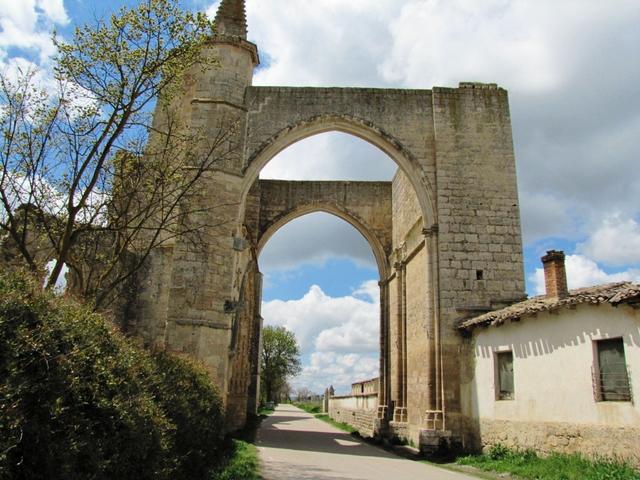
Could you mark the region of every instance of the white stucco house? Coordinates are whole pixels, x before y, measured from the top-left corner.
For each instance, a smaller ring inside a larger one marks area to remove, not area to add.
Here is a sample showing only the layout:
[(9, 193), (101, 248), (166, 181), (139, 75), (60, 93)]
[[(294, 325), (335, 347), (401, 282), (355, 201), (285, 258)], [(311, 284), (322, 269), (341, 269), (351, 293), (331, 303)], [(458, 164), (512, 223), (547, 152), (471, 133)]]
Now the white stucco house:
[(640, 322), (640, 284), (616, 283), (575, 290), (567, 290), (563, 252), (551, 251), (543, 259), (547, 295), (532, 298), (505, 308), (462, 320), (458, 326), (460, 333), (466, 337), (470, 364), (462, 367), (461, 383), (463, 406), (478, 445), (485, 447), (497, 444), (519, 448), (532, 448), (543, 453), (554, 451), (623, 458), (640, 466)]

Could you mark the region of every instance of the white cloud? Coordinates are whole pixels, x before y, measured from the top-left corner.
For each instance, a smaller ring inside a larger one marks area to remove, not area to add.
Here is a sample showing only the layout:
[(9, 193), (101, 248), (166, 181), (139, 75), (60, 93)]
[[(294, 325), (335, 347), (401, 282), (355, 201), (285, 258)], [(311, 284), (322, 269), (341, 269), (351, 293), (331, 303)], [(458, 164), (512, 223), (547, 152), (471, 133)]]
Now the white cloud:
[(368, 181), (391, 180), (395, 174), (398, 166), (388, 156), (376, 147), (364, 141), (347, 134), (335, 132), (330, 132), (305, 139), (292, 145), (284, 150), (270, 161), (260, 173), (260, 177), (266, 179), (303, 180), (357, 180)]
[[(599, 267), (597, 263), (589, 258), (581, 255), (568, 255), (566, 258), (566, 265), (567, 281), (569, 289), (574, 289), (615, 282), (629, 281), (640, 282), (640, 269), (636, 269), (632, 268), (621, 272), (611, 273), (607, 273)], [(530, 279), (534, 285), (535, 295), (541, 295), (545, 293), (544, 270), (538, 267)]]
[(626, 219), (618, 215), (605, 219), (588, 240), (577, 247), (578, 252), (582, 253), (587, 256), (597, 261), (608, 265), (617, 266), (622, 266), (628, 264), (636, 264), (640, 263), (640, 224), (633, 219), (628, 218)]
[(45, 16), (55, 23), (63, 25), (68, 23), (69, 19), (65, 9), (63, 0), (37, 0), (36, 3), (39, 8), (43, 11)]
[(340, 354), (333, 352), (316, 352), (311, 355), (309, 364), (304, 367), (302, 373), (291, 382), (294, 388), (306, 387), (316, 393), (323, 393), (326, 388), (333, 384), (337, 394), (345, 394), (349, 392), (352, 383), (377, 377), (379, 373), (379, 360), (377, 354), (372, 353), (368, 354)]
[(539, 191), (533, 192), (521, 191), (520, 196), (521, 200), (520, 205), (523, 236), (525, 243), (533, 242), (546, 237), (562, 236), (566, 238), (578, 232), (576, 221), (568, 210), (567, 203), (558, 198), (556, 195)]
[(296, 219), (287, 224), (275, 233), (268, 241), (260, 255), (259, 262), (261, 269), (266, 272), (273, 271), (281, 272), (298, 268), (302, 265), (323, 265), (332, 258), (348, 258), (354, 261), (357, 265), (372, 268), (377, 268), (372, 249), (366, 239), (352, 226), (345, 221), (331, 214), (319, 212), (306, 215)]
[(25, 50), (35, 55), (41, 63), (45, 63), (55, 52), (55, 48), (51, 39), (51, 33), (55, 25), (65, 25), (70, 21), (64, 7), (63, 0), (22, 0), (18, 2), (10, 0), (0, 0), (0, 54), (5, 58), (10, 47)]
[(446, 85), (455, 85), (461, 80), (471, 80), (517, 84), (528, 90), (550, 89), (559, 83), (557, 63), (552, 53), (558, 50), (556, 46), (546, 42), (545, 32), (539, 30), (531, 17), (532, 11), (537, 12), (529, 3), (498, 0), (478, 2), (466, 1), (422, 0), (406, 2), (400, 15), (391, 25), (393, 44), (391, 53), (381, 65), (381, 73), (387, 79), (408, 85), (424, 87), (431, 84)]
[[(322, 333), (322, 350), (372, 351), (378, 348), (379, 316), (379, 305), (370, 300), (348, 296), (336, 298), (326, 295), (319, 286), (315, 285), (301, 299), (288, 301), (276, 300), (263, 303), (262, 314), (266, 325), (284, 326), (295, 334), (304, 355), (310, 353), (317, 347)], [(359, 331), (357, 337), (351, 334), (355, 329)]]
[(378, 373), (379, 324), (379, 294), (376, 280), (364, 283), (349, 296), (336, 298), (326, 295), (319, 286), (314, 286), (299, 300), (286, 301), (276, 300), (264, 303), (262, 309), (265, 325), (283, 326), (294, 333), (301, 348), (302, 355), (310, 359), (304, 367), (301, 375), (291, 382), (297, 387), (305, 386), (317, 392), (321, 392), (330, 384), (345, 390), (352, 382), (375, 377)]
[(379, 282), (374, 280), (370, 280), (365, 282), (357, 289), (353, 292), (353, 296), (357, 298), (369, 299), (369, 301), (375, 304), (379, 304), (380, 298), (380, 289)]
[(255, 84), (262, 85), (352, 86), (356, 85), (367, 86), (383, 85), (388, 83), (377, 74), (377, 65), (381, 49), (390, 44), (391, 38), (387, 27), (388, 21), (396, 15), (402, 4), (396, 0), (358, 0), (347, 2), (339, 0), (318, 0), (314, 2), (303, 0), (273, 0), (269, 2), (251, 1), (247, 3), (249, 26), (249, 38), (258, 41), (264, 59), (269, 59), (270, 67), (259, 71), (255, 78)]

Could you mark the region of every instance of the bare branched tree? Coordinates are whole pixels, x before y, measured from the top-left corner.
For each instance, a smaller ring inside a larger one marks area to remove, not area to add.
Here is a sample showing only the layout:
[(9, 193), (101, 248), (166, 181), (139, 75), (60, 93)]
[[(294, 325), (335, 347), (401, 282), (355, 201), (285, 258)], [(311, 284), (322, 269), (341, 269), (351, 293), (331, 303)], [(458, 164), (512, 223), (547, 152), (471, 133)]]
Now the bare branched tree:
[[(220, 119), (218, 134), (205, 136), (183, 125), (172, 107), (191, 69), (212, 67), (213, 61), (201, 54), (213, 32), (213, 24), (203, 15), (181, 11), (177, 0), (144, 0), (133, 8), (123, 8), (118, 14), (76, 30), (73, 42), (55, 40), (58, 51), (53, 78), (43, 82), (41, 73), (31, 70), (0, 74), (0, 230), (6, 258), (43, 276), (46, 263), (53, 264), (44, 288), (54, 288), (66, 264), (73, 274), (75, 291), (94, 301), (98, 309), (108, 301), (114, 289), (131, 278), (141, 268), (152, 250), (179, 237), (197, 233), (204, 226), (193, 219), (205, 217), (190, 197), (198, 195), (199, 180), (218, 163), (233, 154), (236, 123), (231, 119)], [(153, 121), (152, 112), (157, 103), (162, 107), (162, 121)]]

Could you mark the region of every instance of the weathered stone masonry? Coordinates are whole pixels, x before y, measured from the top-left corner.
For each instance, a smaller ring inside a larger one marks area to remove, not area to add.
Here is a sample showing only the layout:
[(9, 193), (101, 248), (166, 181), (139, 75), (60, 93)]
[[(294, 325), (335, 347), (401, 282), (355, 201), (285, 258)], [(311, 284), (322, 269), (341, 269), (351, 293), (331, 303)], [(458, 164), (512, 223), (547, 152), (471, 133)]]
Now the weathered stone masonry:
[[(314, 211), (325, 211), (341, 217), (358, 229), (370, 243), (379, 265), (381, 296), (381, 353), (378, 407), (380, 433), (410, 437), (416, 443), (442, 438), (464, 439), (466, 434), (460, 404), (461, 341), (453, 326), (461, 310), (497, 306), (524, 297), (524, 280), (516, 176), (507, 93), (496, 85), (460, 84), (459, 88), (435, 88), (428, 90), (252, 87), (252, 74), (258, 62), (257, 46), (247, 42), (243, 0), (223, 0), (218, 15), (219, 33), (210, 42), (206, 53), (220, 60), (220, 68), (193, 71), (181, 101), (173, 105), (187, 126), (212, 139), (228, 131), (228, 152), (202, 182), (196, 203), (210, 208), (199, 246), (180, 240), (155, 253), (141, 285), (134, 332), (149, 344), (189, 354), (203, 361), (221, 389), (228, 410), (229, 428), (241, 427), (247, 414), (255, 411), (260, 321), (260, 276), (258, 262), (259, 250), (275, 231), (293, 218)], [(257, 181), (259, 172), (275, 155), (297, 141), (329, 130), (352, 134), (382, 149), (400, 168), (393, 182), (293, 182)]]

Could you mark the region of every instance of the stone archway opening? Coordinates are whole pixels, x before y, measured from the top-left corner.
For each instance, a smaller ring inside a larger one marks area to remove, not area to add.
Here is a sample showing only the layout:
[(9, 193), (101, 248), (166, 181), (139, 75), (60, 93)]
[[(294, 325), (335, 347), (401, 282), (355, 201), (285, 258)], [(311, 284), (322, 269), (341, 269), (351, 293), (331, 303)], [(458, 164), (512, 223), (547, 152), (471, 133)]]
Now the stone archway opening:
[[(266, 171), (274, 164), (281, 162), (285, 168), (275, 169), (265, 179), (261, 174), (258, 182), (260, 194), (260, 214), (259, 229), (256, 238), (257, 252), (259, 256), (274, 234), (299, 220), (303, 222), (314, 216), (309, 214), (322, 212), (340, 220), (334, 223), (348, 224), (359, 233), (360, 240), (373, 255), (376, 273), (370, 280), (374, 280), (376, 291), (377, 372), (374, 376), (382, 378), (387, 367), (385, 348), (388, 335), (383, 334), (389, 313), (380, 308), (380, 282), (390, 275), (389, 256), (392, 250), (391, 191), (392, 180), (398, 172), (398, 166), (389, 155), (377, 146), (352, 133), (347, 133), (338, 128), (325, 132), (314, 133), (294, 141), (265, 163)], [(349, 383), (370, 379), (354, 371)], [(345, 164), (355, 164), (355, 168), (345, 168)], [(294, 161), (297, 168), (291, 171), (290, 166)], [(278, 176), (296, 180), (273, 179)], [(383, 387), (378, 389), (382, 398), (384, 391)], [(353, 284), (350, 288), (355, 289), (361, 286)], [(336, 379), (327, 384), (337, 384)], [(286, 175), (276, 175), (284, 171)]]
[(379, 151), (378, 156), (393, 161), (397, 167), (397, 172), (404, 176), (418, 203), (423, 228), (431, 228), (437, 224), (437, 219), (433, 189), (422, 167), (409, 151), (396, 138), (369, 122), (356, 117), (343, 115), (317, 115), (287, 126), (279, 131), (274, 131), (273, 135), (250, 147), (244, 169), (243, 199), (246, 199), (249, 192), (265, 167), (280, 155), (314, 137), (339, 133), (365, 142)]
[[(247, 167), (246, 178), (254, 178), (253, 183), (247, 192), (243, 212), (251, 222), (250, 234), (258, 256), (275, 231), (290, 222), (313, 212), (326, 212), (340, 218), (353, 226), (367, 241), (374, 255), (378, 269), (379, 321), (379, 382), (376, 418), (380, 420), (395, 420), (400, 423), (407, 422), (408, 373), (407, 338), (407, 269), (412, 281), (419, 285), (418, 290), (408, 292), (421, 298), (421, 305), (412, 305), (413, 311), (423, 307), (433, 319), (436, 306), (434, 282), (437, 256), (424, 253), (432, 249), (432, 230), (423, 226), (432, 225), (433, 217), (429, 188), (415, 172), (416, 166), (411, 157), (394, 139), (366, 123), (343, 118), (326, 117), (315, 119), (279, 134), (255, 155)], [(395, 174), (387, 181), (367, 181), (335, 180), (327, 181), (258, 179), (257, 166), (265, 166), (281, 152), (298, 149), (298, 155), (308, 154), (304, 144), (329, 132), (351, 138), (395, 164)], [(413, 341), (427, 364), (425, 377), (430, 377), (430, 391), (436, 382), (436, 353), (434, 343), (433, 321), (428, 319), (424, 335), (416, 335)], [(436, 399), (432, 397), (432, 408), (436, 408)], [(416, 184), (421, 188), (422, 196), (416, 190)], [(411, 267), (406, 266), (415, 260)]]
[[(274, 225), (257, 259), (264, 277), (262, 312), (264, 325), (283, 326), (294, 332), (302, 349), (304, 370), (301, 376), (293, 380), (294, 392), (303, 387), (316, 394), (322, 394), (329, 385), (333, 385), (339, 395), (348, 393), (353, 382), (378, 377), (380, 357), (380, 308), (378, 283), (380, 278), (377, 263), (368, 240), (348, 222), (336, 216), (319, 211), (289, 218), (281, 224)], [(340, 242), (330, 237), (340, 236)]]

